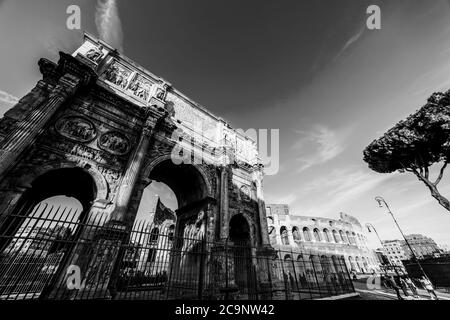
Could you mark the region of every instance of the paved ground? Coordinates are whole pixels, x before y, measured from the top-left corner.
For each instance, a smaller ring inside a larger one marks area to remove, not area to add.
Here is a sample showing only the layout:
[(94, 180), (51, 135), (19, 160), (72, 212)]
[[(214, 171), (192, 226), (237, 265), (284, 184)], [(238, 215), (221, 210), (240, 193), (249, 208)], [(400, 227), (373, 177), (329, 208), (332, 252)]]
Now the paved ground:
[[(360, 295), (360, 297), (354, 299), (365, 300), (397, 300), (397, 297), (395, 291), (391, 289), (388, 289), (382, 286), (371, 285), (367, 285), (367, 283), (363, 278), (353, 282), (355, 289)], [(418, 289), (419, 297), (417, 298), (413, 297), (411, 292), (409, 290), (409, 296), (407, 297), (404, 296), (403, 291), (400, 290), (401, 296), (406, 300), (432, 300), (426, 290)], [(450, 294), (441, 292), (436, 292), (439, 300), (450, 300)]]

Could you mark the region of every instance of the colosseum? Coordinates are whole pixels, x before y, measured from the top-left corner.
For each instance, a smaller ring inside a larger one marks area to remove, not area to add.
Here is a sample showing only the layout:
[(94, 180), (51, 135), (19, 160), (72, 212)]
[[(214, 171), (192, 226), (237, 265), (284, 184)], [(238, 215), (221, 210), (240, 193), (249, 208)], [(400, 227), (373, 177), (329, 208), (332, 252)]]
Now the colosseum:
[(285, 204), (266, 204), (266, 210), (268, 223), (270, 242), (275, 249), (285, 251), (292, 251), (292, 255), (286, 255), (284, 259), (299, 259), (307, 255), (310, 257), (317, 257), (323, 255), (340, 255), (344, 257), (348, 270), (354, 273), (366, 273), (379, 272), (379, 261), (374, 251), (368, 247), (367, 240), (363, 228), (358, 220), (354, 217), (341, 212), (338, 220), (320, 217), (299, 216), (290, 214), (289, 206)]

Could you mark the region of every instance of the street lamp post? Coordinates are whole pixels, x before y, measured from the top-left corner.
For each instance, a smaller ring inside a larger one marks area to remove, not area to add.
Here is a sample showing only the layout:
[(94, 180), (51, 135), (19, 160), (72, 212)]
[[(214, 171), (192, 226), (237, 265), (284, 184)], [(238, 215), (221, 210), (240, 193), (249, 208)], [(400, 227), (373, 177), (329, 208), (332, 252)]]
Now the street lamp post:
[(426, 274), (421, 265), (408, 241), (394, 216), (385, 200), (382, 197), (378, 196), (374, 198), (378, 203), (379, 207), (383, 207), (383, 205), (387, 208), (388, 212), (392, 217), (399, 230), (405, 241), (405, 242), (410, 250), (414, 260), (415, 260), (424, 276), (431, 282), (431, 281)]
[[(372, 228), (373, 229), (383, 249), (383, 247), (384, 247), (381, 239), (376, 229), (372, 224), (368, 223), (366, 223), (366, 227), (370, 233)], [(391, 266), (393, 268), (397, 275), (399, 275), (397, 270), (393, 264), (388, 256), (387, 255), (389, 266)], [(384, 268), (385, 270), (386, 275), (388, 275), (386, 268)]]
[(370, 228), (371, 229), (373, 229), (381, 245), (383, 246), (381, 238), (380, 238), (378, 233), (376, 229), (372, 224), (368, 223), (365, 224), (367, 225), (365, 225), (369, 232), (371, 232)]

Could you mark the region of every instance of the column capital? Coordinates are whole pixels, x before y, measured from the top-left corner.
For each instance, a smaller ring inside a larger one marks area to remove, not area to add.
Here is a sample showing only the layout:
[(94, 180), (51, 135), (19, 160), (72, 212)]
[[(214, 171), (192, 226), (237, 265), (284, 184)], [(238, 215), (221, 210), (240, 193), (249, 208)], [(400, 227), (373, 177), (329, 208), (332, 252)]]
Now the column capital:
[(156, 106), (149, 106), (142, 109), (145, 116), (145, 120), (143, 128), (143, 135), (150, 137), (152, 134), (158, 122), (163, 121), (168, 113), (164, 111), (166, 110), (161, 109)]
[(50, 98), (55, 97), (60, 97), (65, 100), (75, 94), (75, 93), (81, 85), (81, 80), (75, 76), (74, 76), (70, 74), (66, 74), (60, 78), (56, 86), (50, 94)]
[(58, 63), (57, 70), (60, 75), (70, 74), (80, 79), (80, 86), (87, 86), (93, 83), (97, 80), (98, 76), (96, 72), (89, 66), (77, 59), (70, 55), (63, 52), (59, 52), (60, 56)]
[(97, 80), (98, 76), (94, 70), (89, 66), (85, 64), (79, 60), (64, 52), (60, 52), (60, 58), (57, 64), (45, 58), (41, 58), (38, 63), (40, 71), (43, 76), (43, 81), (47, 83), (56, 83), (59, 78), (67, 74), (70, 74), (80, 79), (80, 86), (86, 86), (93, 83)]
[(112, 204), (112, 201), (108, 199), (95, 199), (92, 204), (92, 208), (103, 209), (105, 209), (108, 205)]
[(46, 83), (54, 83), (59, 78), (59, 74), (57, 70), (57, 64), (47, 59), (43, 58), (41, 58), (38, 62), (39, 69), (41, 73), (43, 76), (43, 81)]

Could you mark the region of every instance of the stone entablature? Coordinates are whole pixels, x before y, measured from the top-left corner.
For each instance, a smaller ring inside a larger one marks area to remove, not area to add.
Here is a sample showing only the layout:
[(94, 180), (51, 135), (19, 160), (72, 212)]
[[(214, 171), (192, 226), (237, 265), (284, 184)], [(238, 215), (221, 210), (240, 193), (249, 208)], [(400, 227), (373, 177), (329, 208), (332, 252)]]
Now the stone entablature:
[(373, 250), (369, 249), (367, 245), (367, 239), (364, 234), (362, 226), (356, 218), (343, 213), (340, 214), (340, 219), (332, 219), (320, 217), (314, 217), (290, 215), (289, 208), (287, 205), (279, 204), (268, 204), (266, 207), (270, 242), (276, 249), (285, 250), (291, 250), (300, 254), (303, 252), (313, 254), (343, 255), (348, 266), (349, 270), (362, 271), (368, 272), (372, 270), (379, 270), (378, 261)]

